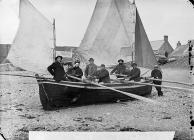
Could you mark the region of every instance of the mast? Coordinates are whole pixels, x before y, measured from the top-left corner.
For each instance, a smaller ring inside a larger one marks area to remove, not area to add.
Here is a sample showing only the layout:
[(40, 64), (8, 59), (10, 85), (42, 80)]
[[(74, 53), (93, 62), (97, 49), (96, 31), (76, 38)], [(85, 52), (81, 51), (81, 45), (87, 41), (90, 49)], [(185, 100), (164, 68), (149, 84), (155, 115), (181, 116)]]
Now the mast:
[(53, 52), (53, 63), (55, 61), (56, 53), (56, 32), (55, 23), (55, 19), (53, 19), (53, 43), (54, 47)]
[[(135, 42), (135, 29), (134, 29), (134, 32), (133, 32), (133, 44), (132, 44), (132, 62), (135, 62), (135, 44), (136, 42)], [(135, 0), (133, 1), (133, 3), (132, 3), (134, 5), (134, 9), (133, 9), (133, 23), (134, 23), (134, 25), (136, 26), (136, 5), (135, 5)], [(134, 27), (135, 28), (135, 27)]]

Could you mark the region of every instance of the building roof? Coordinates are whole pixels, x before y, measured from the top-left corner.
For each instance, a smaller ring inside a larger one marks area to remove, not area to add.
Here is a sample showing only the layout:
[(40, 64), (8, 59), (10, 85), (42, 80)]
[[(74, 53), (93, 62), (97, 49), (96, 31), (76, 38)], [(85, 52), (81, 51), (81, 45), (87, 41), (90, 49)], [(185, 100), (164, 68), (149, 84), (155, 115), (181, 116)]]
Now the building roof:
[(194, 40), (191, 40), (191, 44), (194, 45)]
[(57, 51), (62, 51), (67, 50), (65, 51), (69, 50), (77, 48), (78, 47), (72, 46), (56, 46), (55, 49)]
[(163, 45), (164, 41), (165, 40), (155, 40), (157, 41), (152, 41), (150, 42), (153, 50), (155, 51), (161, 49), (159, 48)]
[[(189, 47), (188, 42), (187, 44), (178, 46), (176, 48), (171, 54), (170, 57), (178, 57), (187, 55), (188, 47)], [(191, 44), (194, 45), (194, 40), (191, 40)]]
[(175, 57), (184, 56), (184, 52), (188, 49), (188, 45), (181, 45), (177, 47), (170, 55), (170, 57)]

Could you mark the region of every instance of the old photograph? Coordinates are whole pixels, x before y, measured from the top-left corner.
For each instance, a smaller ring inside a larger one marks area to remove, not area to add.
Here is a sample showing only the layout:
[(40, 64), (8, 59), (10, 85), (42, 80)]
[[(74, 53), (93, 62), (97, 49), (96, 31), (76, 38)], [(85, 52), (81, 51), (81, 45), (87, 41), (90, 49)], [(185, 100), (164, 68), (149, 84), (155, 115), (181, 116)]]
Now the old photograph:
[[(77, 140), (79, 134), (84, 139), (120, 139), (139, 140), (145, 137), (148, 139), (165, 138), (177, 140), (190, 140), (194, 139), (193, 127), (194, 83), (194, 8), (193, 1), (181, 0), (63, 0), (0, 0), (0, 134), (7, 140), (29, 140), (29, 134), (37, 134), (33, 139), (55, 139), (49, 134), (60, 134), (68, 139), (72, 136), (72, 140)], [(79, 132), (88, 132), (83, 134)]]

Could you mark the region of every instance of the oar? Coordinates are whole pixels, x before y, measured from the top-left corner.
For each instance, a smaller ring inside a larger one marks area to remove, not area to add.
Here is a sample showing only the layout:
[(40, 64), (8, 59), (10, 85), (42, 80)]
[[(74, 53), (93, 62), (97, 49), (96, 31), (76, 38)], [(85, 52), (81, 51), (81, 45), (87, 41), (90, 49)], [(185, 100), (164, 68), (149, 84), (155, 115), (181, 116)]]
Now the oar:
[(0, 66), (11, 65), (11, 63), (2, 63), (4, 64), (0, 64)]
[[(0, 73), (0, 75), (5, 75), (3, 76), (7, 75), (5, 76), (11, 76), (24, 77), (36, 78), (38, 77), (34, 76), (27, 75), (15, 74), (8, 74)], [(41, 79), (50, 79), (52, 78), (39, 77), (37, 78)]]
[(151, 103), (164, 106), (164, 105), (158, 102), (144, 97), (140, 96), (130, 93), (118, 90), (114, 88), (105, 86), (100, 84), (95, 83), (88, 80), (83, 80), (79, 78), (73, 76), (67, 75), (68, 77), (81, 81), (94, 85), (105, 88), (106, 89), (108, 89), (113, 91), (118, 92), (133, 98), (141, 100), (145, 102)]
[[(129, 75), (119, 74), (114, 74), (113, 75), (126, 77)], [(142, 74), (141, 73), (141, 77), (146, 74), (150, 71), (152, 70), (148, 70)]]
[(152, 80), (164, 82), (172, 83), (181, 84), (189, 86), (192, 86), (192, 84), (181, 82), (176, 81), (164, 80), (152, 78), (148, 78), (146, 79)]
[[(157, 79), (151, 78), (143, 77), (141, 78), (146, 78), (152, 80), (164, 82), (172, 83), (181, 84), (189, 86), (192, 86), (192, 84), (181, 82), (176, 81), (164, 80)], [(127, 75), (119, 74), (114, 74), (112, 75), (120, 76), (127, 77)], [(147, 70), (147, 72), (148, 72), (148, 71)]]
[(129, 75), (119, 74), (113, 74), (111, 75), (120, 76), (127, 77)]
[(185, 90), (192, 91), (193, 93), (194, 89), (183, 88), (179, 87), (168, 86), (160, 85), (151, 84), (142, 82), (136, 82), (124, 80), (118, 80), (114, 79), (114, 81), (119, 82), (128, 83), (133, 84), (146, 85), (158, 87), (168, 88), (173, 89)]

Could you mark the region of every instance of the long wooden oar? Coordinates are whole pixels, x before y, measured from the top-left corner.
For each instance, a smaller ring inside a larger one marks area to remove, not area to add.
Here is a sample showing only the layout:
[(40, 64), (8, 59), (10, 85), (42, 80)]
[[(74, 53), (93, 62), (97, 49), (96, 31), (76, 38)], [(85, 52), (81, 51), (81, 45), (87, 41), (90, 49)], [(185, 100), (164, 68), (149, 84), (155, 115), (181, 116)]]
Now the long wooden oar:
[(128, 77), (128, 75), (120, 74), (111, 74), (117, 76)]
[[(151, 78), (143, 77), (141, 78), (146, 78), (150, 80), (152, 80), (164, 82), (171, 83), (182, 84), (183, 85), (192, 86), (192, 84), (181, 82), (176, 81), (164, 80)], [(114, 74), (112, 75), (120, 76), (127, 77), (127, 75), (119, 74)]]
[[(174, 89), (187, 90), (193, 91), (193, 90), (186, 88), (175, 87), (169, 86), (158, 85), (145, 83), (139, 82), (135, 82), (123, 80), (110, 79), (117, 82), (132, 83), (144, 85), (148, 85), (153, 86), (161, 87)], [(25, 75), (15, 74), (10, 74), (0, 73), (0, 75), (9, 76), (24, 77), (26, 77), (37, 78), (36, 76)], [(38, 78), (41, 79), (51, 80), (53, 78), (39, 77)], [(190, 87), (192, 85), (191, 83)], [(75, 78), (77, 78), (76, 76)], [(90, 82), (89, 80), (88, 82)]]
[(164, 82), (173, 83), (185, 85), (190, 86), (192, 86), (192, 84), (181, 82), (176, 81), (164, 80), (152, 78), (148, 78), (146, 79), (152, 80)]
[(0, 66), (11, 65), (11, 63), (2, 63), (4, 64), (0, 64)]
[(79, 78), (73, 76), (67, 75), (68, 77), (81, 81), (94, 85), (105, 88), (106, 89), (112, 90), (113, 91), (118, 92), (133, 98), (141, 100), (146, 102), (155, 104), (164, 106), (164, 105), (158, 102), (144, 97), (140, 96), (130, 93), (118, 90), (114, 88), (105, 86), (100, 84), (95, 83), (88, 80), (83, 80)]
[(193, 93), (194, 89), (185, 88), (170, 86), (158, 85), (152, 84), (141, 82), (136, 82), (124, 80), (120, 80), (114, 79), (114, 81), (119, 82), (127, 83), (134, 84), (145, 85), (159, 87), (167, 88), (174, 89), (178, 90), (177, 89), (179, 90), (183, 90), (192, 91)]
[[(5, 76), (14, 76), (23, 77), (36, 78), (35, 76), (26, 75), (16, 74), (8, 74), (0, 73), (0, 75)], [(51, 78), (39, 77), (37, 78), (44, 79), (49, 79)]]

